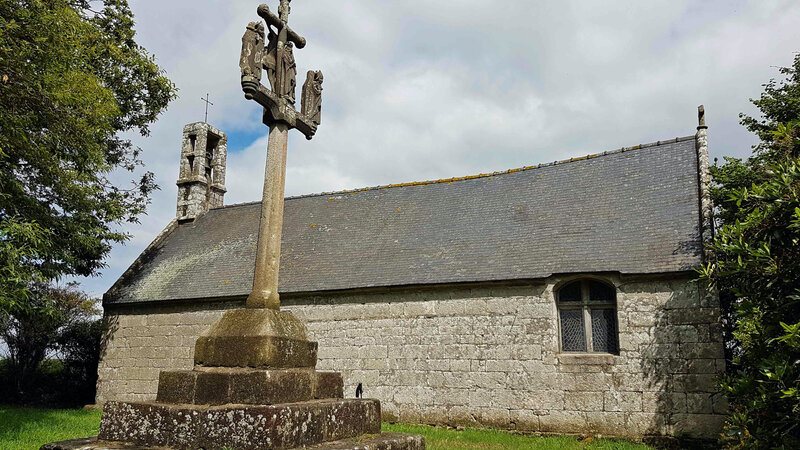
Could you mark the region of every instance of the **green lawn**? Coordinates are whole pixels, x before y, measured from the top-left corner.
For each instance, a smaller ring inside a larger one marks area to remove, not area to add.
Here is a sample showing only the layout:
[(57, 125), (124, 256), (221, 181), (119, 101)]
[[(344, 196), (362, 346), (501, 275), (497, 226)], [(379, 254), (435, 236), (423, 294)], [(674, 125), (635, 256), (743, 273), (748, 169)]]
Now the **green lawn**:
[(21, 408), (0, 406), (0, 450), (37, 449), (43, 444), (57, 441), (96, 435), (99, 429), (101, 411), (63, 410), (52, 410)]
[(536, 436), (515, 434), (498, 430), (466, 429), (462, 431), (458, 431), (450, 429), (418, 425), (383, 424), (383, 431), (423, 434), (426, 440), (426, 449), (431, 450), (470, 449), (561, 449), (597, 449), (646, 450), (652, 448), (647, 445), (608, 439), (591, 439), (580, 440), (576, 437), (564, 436)]
[[(457, 449), (602, 449), (643, 450), (651, 448), (644, 445), (621, 441), (598, 439), (581, 441), (573, 437), (542, 437), (518, 435), (496, 430), (485, 430), (469, 429), (461, 431), (414, 425), (384, 424), (384, 431), (415, 433), (425, 435), (428, 450)], [(100, 411), (62, 410), (51, 410), (8, 407), (0, 406), (0, 450), (38, 449), (43, 444), (56, 441), (90, 436), (97, 434), (100, 420)]]

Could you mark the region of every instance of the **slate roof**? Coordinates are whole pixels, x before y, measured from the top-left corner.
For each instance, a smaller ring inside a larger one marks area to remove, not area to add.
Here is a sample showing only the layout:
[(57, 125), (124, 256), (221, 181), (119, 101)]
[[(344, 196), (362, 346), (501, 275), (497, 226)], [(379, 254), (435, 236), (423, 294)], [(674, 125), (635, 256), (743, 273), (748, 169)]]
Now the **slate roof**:
[[(628, 275), (687, 271), (701, 264), (700, 246), (697, 155), (693, 136), (571, 160), (472, 177), (286, 198), (279, 291), (283, 293), (310, 292), (374, 287), (530, 279), (541, 279), (555, 273), (620, 272)], [(215, 208), (189, 224), (172, 224), (139, 258), (105, 296), (105, 303), (114, 303), (246, 296), (251, 290), (260, 202)]]

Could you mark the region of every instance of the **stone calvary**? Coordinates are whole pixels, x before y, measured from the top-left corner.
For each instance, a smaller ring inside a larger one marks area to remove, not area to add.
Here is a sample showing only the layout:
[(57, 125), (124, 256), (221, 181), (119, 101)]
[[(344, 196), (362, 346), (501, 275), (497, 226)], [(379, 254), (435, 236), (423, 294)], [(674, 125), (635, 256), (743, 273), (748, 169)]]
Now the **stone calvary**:
[[(321, 110), (322, 72), (310, 71), (302, 90), (301, 111), (295, 110), (296, 69), (292, 48), (303, 48), (307, 41), (288, 26), (291, 0), (281, 0), (277, 16), (265, 5), (259, 6), (257, 12), (266, 22), (250, 22), (243, 37), (240, 63), (242, 88), (247, 99), (256, 100), (264, 109), (263, 121), (270, 131), (252, 292), (247, 299), (245, 308), (227, 311), (194, 345), (194, 370), (164, 370), (160, 372), (156, 400), (152, 402), (105, 402), (99, 437), (45, 445), (49, 449), (148, 447), (183, 449), (281, 449), (310, 447), (325, 449), (425, 449), (422, 436), (381, 432), (380, 401), (367, 399), (343, 399), (343, 378), (340, 373), (316, 371), (317, 343), (308, 339), (306, 326), (291, 313), (280, 310), (278, 284), (288, 131), (294, 127), (311, 140), (320, 122)], [(198, 213), (190, 208), (193, 198), (216, 191), (220, 202), (224, 187), (224, 169), (214, 165), (225, 159), (219, 146), (225, 140), (221, 133), (205, 124), (191, 128), (186, 144), (186, 160), (178, 186), (185, 198), (178, 217)], [(260, 84), (265, 71), (270, 88)]]
[[(492, 173), (288, 197), (282, 205), (286, 136), (292, 128), (312, 138), (321, 120), (323, 73), (312, 70), (304, 82), (296, 82), (295, 53), (306, 41), (288, 25), (288, 2), (274, 13), (264, 6), (258, 10), (263, 20), (246, 28), (239, 62), (245, 94), (262, 105), (270, 134), (265, 196), (251, 203), (225, 205), (227, 142), (226, 133), (202, 121), (184, 126), (180, 151), (175, 216), (107, 292), (102, 301), (109, 328), (99, 366), (96, 403), (110, 412), (122, 411), (121, 403), (161, 414), (145, 420), (173, 428), (164, 435), (182, 436), (206, 426), (184, 407), (233, 420), (255, 407), (274, 412), (276, 428), (289, 429), (297, 409), (274, 409), (284, 402), (312, 395), (319, 403), (336, 405), (339, 427), (347, 409), (379, 404), (321, 399), (357, 393), (380, 400), (382, 420), (464, 427), (494, 427), (526, 432), (614, 435), (637, 439), (716, 438), (722, 430), (727, 405), (714, 380), (726, 370), (718, 295), (695, 281), (696, 269), (708, 261), (702, 245), (713, 237), (708, 138), (704, 110), (699, 108), (696, 128), (680, 137), (615, 149), (596, 148), (591, 154)], [(346, 433), (326, 424), (321, 433), (331, 438)], [(323, 424), (328, 410), (305, 410)], [(104, 433), (124, 414), (107, 415)], [(254, 418), (254, 430), (272, 429)], [(248, 409), (231, 408), (230, 401), (243, 402)]]

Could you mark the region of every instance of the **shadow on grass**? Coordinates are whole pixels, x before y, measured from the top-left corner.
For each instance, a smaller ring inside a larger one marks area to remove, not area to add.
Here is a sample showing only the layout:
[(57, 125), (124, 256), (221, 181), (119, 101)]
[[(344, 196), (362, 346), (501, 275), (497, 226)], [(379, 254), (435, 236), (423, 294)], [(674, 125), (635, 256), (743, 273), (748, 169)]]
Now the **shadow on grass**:
[(383, 431), (419, 434), (425, 436), (427, 450), (464, 449), (566, 449), (604, 449), (641, 450), (652, 449), (649, 446), (620, 440), (587, 438), (582, 440), (576, 437), (568, 436), (541, 436), (516, 434), (499, 430), (468, 429), (458, 430), (420, 425), (384, 424)]

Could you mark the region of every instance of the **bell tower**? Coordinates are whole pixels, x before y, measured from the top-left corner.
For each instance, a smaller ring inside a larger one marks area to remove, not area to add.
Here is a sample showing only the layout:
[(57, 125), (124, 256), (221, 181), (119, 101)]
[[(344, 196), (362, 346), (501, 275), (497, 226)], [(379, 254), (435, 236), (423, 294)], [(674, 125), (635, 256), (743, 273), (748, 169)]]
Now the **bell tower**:
[(189, 124), (184, 127), (181, 153), (179, 177), (176, 183), (178, 187), (177, 212), (177, 219), (181, 222), (191, 221), (207, 210), (223, 206), (225, 187), (225, 178), (227, 151), (227, 135), (204, 121)]

